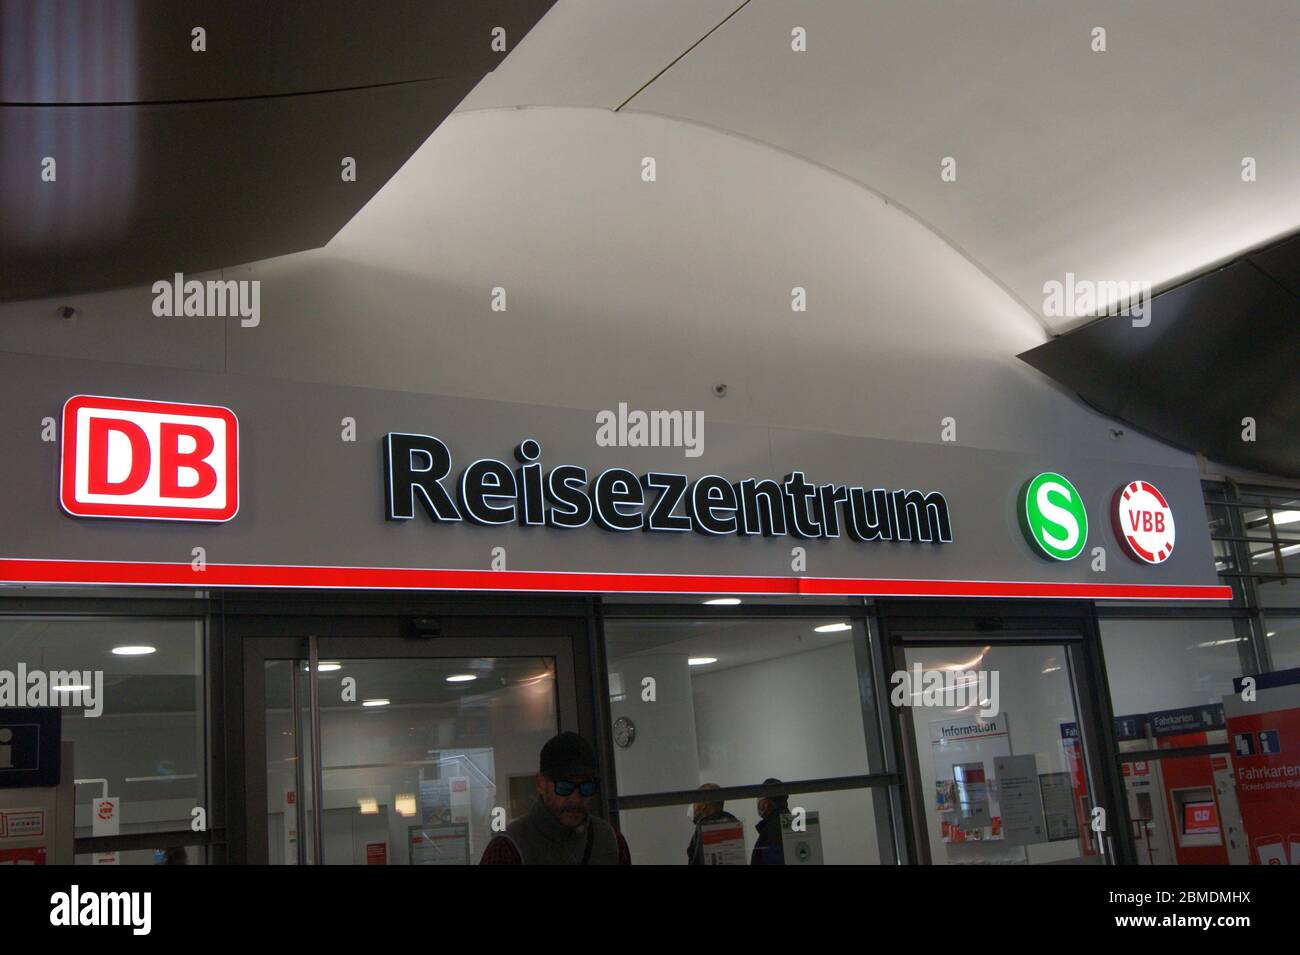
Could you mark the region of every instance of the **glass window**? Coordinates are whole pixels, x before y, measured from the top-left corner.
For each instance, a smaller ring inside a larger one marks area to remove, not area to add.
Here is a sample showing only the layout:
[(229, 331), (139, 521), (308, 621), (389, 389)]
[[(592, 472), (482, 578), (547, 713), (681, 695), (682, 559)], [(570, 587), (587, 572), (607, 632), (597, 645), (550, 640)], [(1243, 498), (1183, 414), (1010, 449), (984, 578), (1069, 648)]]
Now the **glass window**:
[[(803, 809), (809, 818), (816, 818), (821, 855), (819, 860), (807, 860), (818, 864), (877, 864), (880, 860), (873, 820), (873, 799), (887, 796), (871, 788), (836, 791), (794, 794), (788, 797), (787, 804), (792, 810)], [(628, 842), (633, 864), (688, 864), (694, 845), (697, 813), (694, 804), (619, 811), (620, 828)], [(701, 829), (729, 821), (722, 814), (733, 817), (738, 836), (733, 858), (748, 863), (753, 861), (756, 847), (761, 855), (758, 800), (751, 798), (716, 804), (699, 817), (718, 821), (702, 823)], [(785, 864), (786, 843), (797, 844), (793, 830), (782, 835), (782, 863)]]
[(1113, 712), (1117, 717), (1217, 702), (1232, 691), (1232, 680), (1247, 671), (1243, 668), (1243, 653), (1249, 660), (1249, 629), (1248, 620), (1160, 619), (1101, 619), (1100, 624), (1106, 672), (1111, 692)]
[[(936, 705), (913, 705), (911, 717), (932, 864), (1037, 864), (1097, 856), (1100, 852), (1088, 824), (1091, 804), (1065, 647), (1056, 645), (982, 647), (947, 644), (941, 647), (907, 647), (905, 665), (929, 673), (965, 675), (956, 684), (967, 689)], [(982, 685), (977, 674), (989, 674)], [(925, 688), (912, 687), (918, 696)], [(976, 704), (965, 701), (980, 695)]]
[(84, 854), (76, 854), (74, 864), (81, 865), (114, 864), (119, 865), (203, 865), (208, 863), (208, 848), (202, 844), (167, 848), (126, 850), (112, 853)]
[[(64, 684), (52, 697), (62, 708), (62, 736), (74, 744), (75, 836), (92, 836), (92, 801), (106, 796), (120, 799), (119, 834), (190, 830), (195, 807), (208, 808), (208, 824), (215, 824), (206, 800), (203, 626), (202, 620), (111, 617), (1, 616), (0, 621), (0, 669), (16, 676), (21, 666), (31, 684), (33, 672), (45, 674), (49, 684)], [(153, 861), (151, 853), (124, 853), (134, 860)]]
[[(860, 626), (845, 619), (824, 617), (776, 619), (615, 619), (605, 621), (618, 796), (689, 790), (711, 783), (722, 787), (760, 784), (771, 778), (785, 782), (867, 774), (869, 769), (854, 638), (861, 633)], [(878, 862), (870, 790), (797, 793), (789, 797), (788, 806), (817, 812), (824, 862)], [(694, 828), (688, 804), (620, 812), (620, 823), (636, 863), (684, 864)], [(752, 852), (759, 802), (747, 798), (726, 807), (745, 824), (746, 852)]]
[(1282, 670), (1300, 667), (1300, 617), (1287, 617), (1271, 615), (1265, 619), (1265, 631), (1274, 670)]
[[(495, 832), (492, 827), (499, 807), (509, 820), (525, 814), (533, 802), (539, 750), (558, 730), (556, 665), (554, 657), (494, 657), (484, 658), (346, 659), (319, 662), (320, 733), (323, 788), (322, 842), (324, 864), (388, 865), (475, 864)], [(301, 661), (268, 661), (266, 685), (268, 856), (272, 865), (312, 860), (315, 805), (311, 775), (310, 720), (307, 665)]]
[(1270, 495), (1245, 493), (1241, 498), (1247, 506), (1240, 508), (1243, 535), (1255, 539), (1244, 543), (1250, 573), (1260, 575), (1255, 578), (1260, 606), (1266, 607), (1300, 607), (1300, 500)]

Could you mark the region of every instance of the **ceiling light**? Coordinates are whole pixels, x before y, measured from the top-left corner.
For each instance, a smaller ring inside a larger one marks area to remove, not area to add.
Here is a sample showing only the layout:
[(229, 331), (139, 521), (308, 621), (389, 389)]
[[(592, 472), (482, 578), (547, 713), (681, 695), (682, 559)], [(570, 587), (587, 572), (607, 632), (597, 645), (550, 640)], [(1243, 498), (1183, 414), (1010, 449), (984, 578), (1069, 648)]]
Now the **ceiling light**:
[(396, 795), (394, 803), (397, 814), (404, 817), (412, 817), (416, 815), (417, 809), (417, 803), (415, 795), (411, 793), (400, 793)]
[(446, 677), (446, 682), (452, 683), (467, 682), (476, 680), (478, 676), (471, 674), (457, 674)]
[(322, 662), (318, 664), (318, 672), (330, 672), (339, 670), (342, 668), (342, 664), (337, 662)]
[(367, 815), (373, 815), (378, 814), (378, 806), (377, 799), (373, 797), (362, 797), (358, 802), (360, 814)]
[(711, 657), (692, 657), (688, 659), (688, 665), (693, 666), (701, 666), (711, 664), (717, 662), (717, 658)]
[(952, 671), (963, 671), (971, 669), (978, 665), (985, 657), (992, 647), (986, 646), (982, 650), (978, 655), (965, 662), (958, 663), (937, 667), (937, 669)]
[(148, 655), (156, 652), (156, 648), (152, 646), (138, 645), (129, 645), (125, 646), (114, 647), (111, 652), (116, 655), (125, 656)]
[(837, 622), (818, 626), (814, 628), (815, 632), (822, 633), (831, 633), (847, 631), (852, 629), (852, 625), (845, 622)]
[(92, 688), (88, 685), (80, 684), (70, 684), (53, 686), (50, 689), (54, 692), (81, 692), (88, 691)]
[(372, 699), (364, 700), (362, 704), (365, 707), (377, 707), (390, 705), (390, 700), (386, 698), (378, 698)]
[(722, 598), (715, 598), (704, 601), (704, 605), (715, 606), (733, 606), (741, 604), (740, 598), (728, 597)]
[[(1273, 548), (1252, 553), (1251, 557), (1252, 561), (1262, 561), (1274, 558), (1277, 553), (1274, 549)], [(1284, 557), (1300, 551), (1300, 544), (1292, 544), (1287, 546), (1283, 546), (1279, 548), (1280, 556)]]
[(1272, 515), (1274, 524), (1276, 525), (1300, 522), (1300, 510), (1286, 510), (1276, 512)]

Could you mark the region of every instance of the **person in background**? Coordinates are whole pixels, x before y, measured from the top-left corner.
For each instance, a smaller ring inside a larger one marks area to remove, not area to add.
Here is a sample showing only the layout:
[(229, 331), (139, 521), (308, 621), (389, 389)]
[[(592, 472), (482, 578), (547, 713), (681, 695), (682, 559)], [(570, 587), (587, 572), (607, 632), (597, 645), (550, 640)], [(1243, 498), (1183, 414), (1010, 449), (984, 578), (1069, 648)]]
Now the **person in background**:
[[(750, 861), (750, 865), (784, 865), (781, 820), (781, 816), (789, 814), (788, 796), (761, 797), (756, 803), (760, 819), (756, 826), (758, 837), (754, 845)], [(781, 784), (781, 780), (774, 778), (766, 778), (762, 784), (767, 785)]]
[(587, 801), (598, 792), (599, 780), (596, 756), (592, 745), (574, 732), (565, 732), (554, 737), (543, 746), (535, 779), (537, 799), (525, 816), (510, 823), (504, 832), (493, 838), (486, 847), (480, 861), (481, 865), (555, 864), (570, 865), (630, 864), (630, 852), (623, 836), (604, 820), (589, 813)]
[[(725, 802), (699, 802), (692, 805), (692, 817), (695, 827), (693, 836), (686, 851), (689, 865), (704, 865), (703, 852), (703, 844), (701, 838), (701, 826), (705, 824), (726, 821), (735, 821), (736, 817), (724, 809)], [(705, 783), (698, 788), (703, 791), (720, 789), (716, 783)]]

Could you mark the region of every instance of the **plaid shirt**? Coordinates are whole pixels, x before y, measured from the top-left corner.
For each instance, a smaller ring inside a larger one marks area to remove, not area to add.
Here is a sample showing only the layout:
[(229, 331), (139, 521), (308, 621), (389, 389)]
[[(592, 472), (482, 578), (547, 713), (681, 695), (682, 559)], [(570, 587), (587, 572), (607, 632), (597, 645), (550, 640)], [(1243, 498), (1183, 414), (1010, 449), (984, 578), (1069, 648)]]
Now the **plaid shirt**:
[[(522, 865), (522, 859), (518, 851), (510, 839), (503, 835), (498, 835), (491, 840), (485, 849), (480, 861), (479, 865)], [(619, 865), (631, 865), (630, 851), (622, 833), (615, 830), (618, 844)]]

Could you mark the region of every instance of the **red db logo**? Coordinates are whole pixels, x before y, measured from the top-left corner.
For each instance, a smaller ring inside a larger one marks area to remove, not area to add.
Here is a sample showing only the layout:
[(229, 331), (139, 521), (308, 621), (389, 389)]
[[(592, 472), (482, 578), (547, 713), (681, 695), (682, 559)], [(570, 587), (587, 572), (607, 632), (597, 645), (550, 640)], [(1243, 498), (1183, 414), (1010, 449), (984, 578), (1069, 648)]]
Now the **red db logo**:
[(79, 395), (70, 398), (64, 405), (61, 472), (61, 505), (72, 516), (218, 522), (229, 521), (238, 512), (238, 423), (234, 413), (225, 407)]
[(1165, 498), (1157, 488), (1148, 482), (1138, 480), (1131, 482), (1117, 490), (1113, 498), (1112, 518), (1118, 538), (1123, 542), (1129, 554), (1137, 560), (1149, 564), (1161, 564), (1172, 554), (1175, 542), (1175, 526), (1172, 512)]

